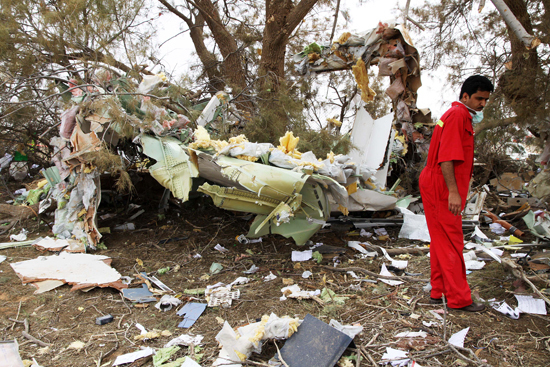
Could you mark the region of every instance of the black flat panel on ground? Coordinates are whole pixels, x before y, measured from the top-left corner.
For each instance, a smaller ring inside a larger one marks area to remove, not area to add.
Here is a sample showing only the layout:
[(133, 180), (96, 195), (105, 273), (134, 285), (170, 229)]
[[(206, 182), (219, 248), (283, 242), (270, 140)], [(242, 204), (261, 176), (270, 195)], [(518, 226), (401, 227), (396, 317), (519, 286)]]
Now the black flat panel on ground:
[(309, 314), (307, 314), (302, 323), (298, 328), (298, 331), (289, 338), (281, 350), (281, 355), (285, 362), (291, 367), (333, 367), (352, 341), (350, 337)]

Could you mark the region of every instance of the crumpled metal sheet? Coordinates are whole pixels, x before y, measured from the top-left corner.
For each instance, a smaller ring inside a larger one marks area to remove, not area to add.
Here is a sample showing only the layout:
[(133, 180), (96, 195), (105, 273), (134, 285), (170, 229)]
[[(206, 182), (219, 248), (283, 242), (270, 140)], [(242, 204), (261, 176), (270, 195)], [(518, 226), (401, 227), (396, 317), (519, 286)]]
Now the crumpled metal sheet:
[(178, 140), (169, 136), (161, 137), (143, 134), (137, 138), (143, 148), (144, 153), (156, 161), (154, 165), (149, 168), (150, 174), (163, 186), (171, 190), (174, 196), (184, 201), (188, 200), (188, 195), (192, 186), (192, 177), (198, 177), (198, 169), (190, 160), (186, 152), (187, 148)]

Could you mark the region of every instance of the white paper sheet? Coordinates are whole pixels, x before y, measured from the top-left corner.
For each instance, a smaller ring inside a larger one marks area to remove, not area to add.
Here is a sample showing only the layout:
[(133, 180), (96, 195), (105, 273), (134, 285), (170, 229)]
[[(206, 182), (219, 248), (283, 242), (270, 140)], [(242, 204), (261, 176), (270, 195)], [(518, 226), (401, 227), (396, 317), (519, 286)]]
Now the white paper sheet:
[(130, 353), (119, 356), (118, 356), (113, 364), (113, 366), (117, 366), (122, 364), (131, 363), (139, 359), (147, 357), (154, 354), (154, 350), (150, 347), (146, 347), (145, 349)]
[(536, 299), (532, 297), (534, 296), (530, 296), (514, 295), (518, 302), (518, 308), (522, 313), (526, 313), (543, 315), (547, 315), (546, 305), (544, 299)]
[(486, 264), (484, 261), (470, 260), (468, 261), (466, 261), (465, 264), (467, 270), (478, 270), (482, 269), (485, 265)]
[(498, 256), (502, 256), (504, 252), (505, 251), (495, 248), (490, 248), (489, 250)]
[(188, 356), (185, 360), (185, 362), (179, 367), (201, 367), (200, 365), (189, 357)]
[(391, 363), (392, 366), (407, 366), (410, 358), (407, 358), (408, 352), (403, 351), (387, 347), (386, 346), (386, 353), (383, 354), (381, 362), (383, 364)]
[(214, 245), (214, 249), (222, 253), (227, 253), (229, 250), (223, 246), (219, 244), (218, 243), (215, 247)]
[(306, 250), (304, 251), (292, 251), (292, 261), (298, 262), (299, 261), (306, 261), (311, 259), (312, 257), (312, 250)]
[(490, 226), (491, 232), (496, 233), (494, 234), (500, 235), (504, 234), (506, 230), (505, 229), (501, 224), (497, 223), (491, 223)]
[(426, 219), (424, 215), (416, 214), (409, 210), (404, 208), (398, 208), (403, 214), (403, 221), (404, 221), (398, 236), (400, 238), (405, 238), (415, 240), (420, 240), (425, 242), (429, 242), (431, 241), (427, 225)]
[(405, 331), (407, 332), (402, 332), (395, 335), (396, 338), (411, 338), (420, 337), (425, 338), (427, 335), (427, 333), (423, 331), (415, 332), (409, 331)]
[(270, 274), (269, 274), (263, 278), (264, 282), (272, 281), (273, 280), (277, 278), (276, 274), (275, 276), (270, 270)]
[(378, 246), (381, 250), (386, 258), (387, 259), (390, 261), (392, 266), (399, 269), (404, 269), (407, 267), (408, 263), (408, 261), (404, 260), (395, 260), (392, 258), (390, 256), (386, 250), (382, 247)]
[(527, 253), (515, 253), (510, 255), (512, 256), (510, 257), (515, 258), (522, 258), (527, 256)]
[(520, 313), (519, 308), (513, 309), (504, 301), (498, 302), (493, 299), (492, 300), (488, 300), (493, 309), (511, 318), (516, 320), (520, 318)]
[(464, 344), (465, 338), (469, 330), (469, 327), (468, 327), (454, 334), (450, 337), (448, 342), (453, 345), (459, 347), (463, 348)]
[[(378, 278), (380, 281), (390, 285), (394, 286), (399, 285), (404, 283), (401, 281)], [(393, 274), (388, 271), (386, 265), (384, 264), (382, 264), (380, 275), (389, 276), (394, 276)]]
[(489, 240), (489, 238), (480, 230), (478, 226), (475, 226), (475, 229), (472, 237), (475, 236), (476, 236), (483, 240)]

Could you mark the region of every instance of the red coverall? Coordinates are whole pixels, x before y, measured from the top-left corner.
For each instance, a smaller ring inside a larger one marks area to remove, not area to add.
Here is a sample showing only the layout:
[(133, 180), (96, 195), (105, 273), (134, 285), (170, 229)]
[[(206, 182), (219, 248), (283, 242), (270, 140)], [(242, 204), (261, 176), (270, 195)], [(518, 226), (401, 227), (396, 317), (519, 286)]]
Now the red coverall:
[(462, 211), (464, 207), (472, 174), (474, 151), (474, 136), (471, 116), (466, 106), (459, 102), (454, 102), (451, 107), (441, 118), (437, 123), (433, 133), (430, 145), (427, 164), (420, 176), (419, 184), (428, 227), (431, 239), (430, 252), (432, 298), (440, 299), (444, 293), (450, 308), (461, 308), (472, 304), (471, 294), (466, 277), (463, 253), (464, 244), (461, 215), (453, 215), (448, 208), (448, 200), (449, 192), (441, 171), (440, 162), (454, 161), (454, 172), (459, 193), (462, 200)]

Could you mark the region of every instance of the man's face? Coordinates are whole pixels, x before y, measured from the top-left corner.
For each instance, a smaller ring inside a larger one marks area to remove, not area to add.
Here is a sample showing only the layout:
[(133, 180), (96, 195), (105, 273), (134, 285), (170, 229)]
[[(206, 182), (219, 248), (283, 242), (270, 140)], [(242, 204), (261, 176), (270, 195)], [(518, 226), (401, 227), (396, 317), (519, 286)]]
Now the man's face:
[(470, 96), (466, 93), (463, 94), (461, 101), (463, 104), (476, 111), (481, 111), (485, 106), (490, 96), (490, 92), (486, 91), (478, 91)]

